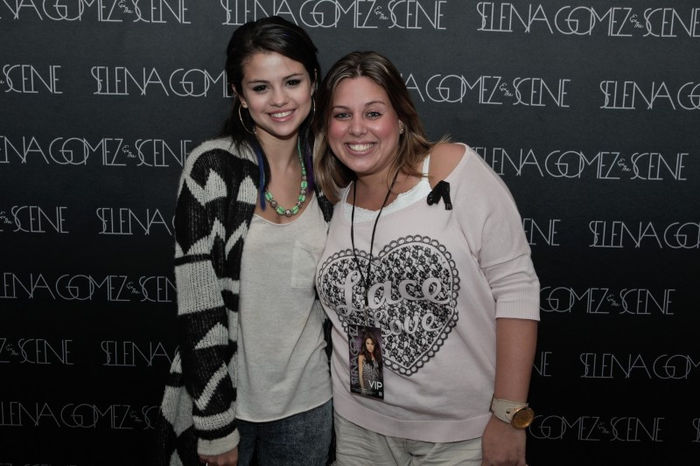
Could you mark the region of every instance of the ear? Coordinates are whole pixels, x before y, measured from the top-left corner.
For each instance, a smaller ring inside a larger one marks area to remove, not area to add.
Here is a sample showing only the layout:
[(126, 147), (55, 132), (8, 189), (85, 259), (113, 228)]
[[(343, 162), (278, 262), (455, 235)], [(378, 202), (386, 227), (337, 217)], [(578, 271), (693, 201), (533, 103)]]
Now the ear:
[(234, 85), (230, 85), (233, 92), (235, 98), (239, 99), (242, 107), (247, 109), (248, 107), (247, 101), (245, 99), (242, 95), (237, 92)]

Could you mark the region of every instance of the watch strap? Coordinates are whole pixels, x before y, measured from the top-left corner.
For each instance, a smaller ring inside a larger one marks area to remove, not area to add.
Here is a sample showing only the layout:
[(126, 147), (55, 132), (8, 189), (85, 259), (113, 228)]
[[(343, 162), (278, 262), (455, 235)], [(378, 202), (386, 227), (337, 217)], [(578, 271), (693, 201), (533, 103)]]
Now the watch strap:
[(519, 410), (528, 406), (528, 402), (518, 402), (505, 399), (494, 398), (493, 397), (491, 404), (491, 412), (500, 420), (509, 424), (512, 422), (513, 414)]

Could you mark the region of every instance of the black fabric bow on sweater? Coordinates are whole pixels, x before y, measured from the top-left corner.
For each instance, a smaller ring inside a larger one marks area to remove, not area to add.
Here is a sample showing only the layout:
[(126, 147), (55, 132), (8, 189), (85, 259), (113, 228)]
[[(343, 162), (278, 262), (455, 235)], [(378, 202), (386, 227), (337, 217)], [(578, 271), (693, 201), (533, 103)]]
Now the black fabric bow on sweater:
[(452, 205), (450, 197), (450, 186), (448, 182), (443, 180), (438, 182), (430, 193), (427, 197), (427, 201), (428, 205), (437, 204), (441, 198), (444, 203), (446, 210), (452, 210)]

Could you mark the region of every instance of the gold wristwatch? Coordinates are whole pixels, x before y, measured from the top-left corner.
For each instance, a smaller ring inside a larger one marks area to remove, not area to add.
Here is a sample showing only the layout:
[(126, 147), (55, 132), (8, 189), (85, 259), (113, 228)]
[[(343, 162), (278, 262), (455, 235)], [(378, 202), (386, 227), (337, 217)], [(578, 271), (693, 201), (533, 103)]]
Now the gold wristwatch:
[(527, 403), (510, 401), (509, 400), (494, 398), (492, 400), (490, 411), (500, 420), (509, 424), (517, 429), (525, 429), (531, 424), (534, 418), (534, 411), (529, 407)]

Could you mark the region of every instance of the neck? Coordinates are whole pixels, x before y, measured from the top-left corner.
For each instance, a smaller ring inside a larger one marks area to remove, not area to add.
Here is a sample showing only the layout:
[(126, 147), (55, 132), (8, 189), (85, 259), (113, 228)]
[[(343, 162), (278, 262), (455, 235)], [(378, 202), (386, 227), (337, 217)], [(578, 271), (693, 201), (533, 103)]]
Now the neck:
[(357, 195), (358, 201), (361, 199), (371, 199), (379, 197), (381, 202), (384, 198), (391, 184), (392, 179), (390, 177), (388, 171), (383, 173), (363, 176), (358, 176), (354, 183), (353, 189), (357, 188)]
[(273, 171), (286, 169), (293, 165), (298, 164), (297, 141), (298, 137), (288, 139), (268, 138), (263, 139), (259, 138), (259, 141), (267, 157), (268, 163)]
[[(401, 187), (404, 183), (406, 179), (406, 175), (400, 172), (397, 177), (392, 186), (393, 174), (390, 178), (388, 173), (368, 176), (358, 177), (353, 185), (352, 189), (356, 191), (356, 205), (363, 208), (371, 210), (379, 210), (384, 205), (390, 204), (402, 190)], [(386, 196), (391, 186), (391, 193)], [(350, 196), (354, 196), (352, 190)], [(352, 197), (347, 198), (351, 201)], [(386, 204), (382, 204), (386, 200)]]

